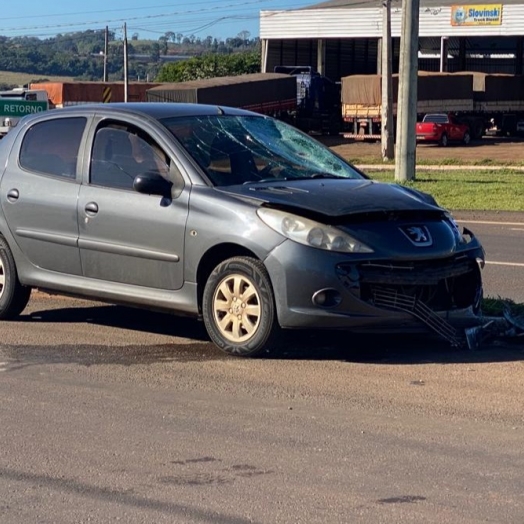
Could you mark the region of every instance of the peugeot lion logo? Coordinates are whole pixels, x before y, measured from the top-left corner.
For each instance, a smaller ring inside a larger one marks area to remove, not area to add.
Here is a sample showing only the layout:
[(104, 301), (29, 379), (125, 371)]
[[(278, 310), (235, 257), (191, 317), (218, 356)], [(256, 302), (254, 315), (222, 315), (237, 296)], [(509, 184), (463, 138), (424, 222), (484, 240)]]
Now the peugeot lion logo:
[(432, 245), (432, 239), (427, 227), (423, 226), (405, 226), (400, 228), (401, 232), (415, 245), (419, 247), (429, 246)]

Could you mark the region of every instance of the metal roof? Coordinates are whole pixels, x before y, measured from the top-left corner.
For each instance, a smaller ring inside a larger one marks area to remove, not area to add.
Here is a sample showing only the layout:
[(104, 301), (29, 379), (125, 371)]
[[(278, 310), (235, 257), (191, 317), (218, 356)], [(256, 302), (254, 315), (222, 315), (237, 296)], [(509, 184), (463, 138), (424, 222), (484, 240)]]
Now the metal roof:
[[(338, 8), (350, 9), (359, 8), (375, 8), (383, 6), (383, 0), (327, 0), (327, 1), (307, 6), (300, 9), (315, 9)], [(462, 3), (457, 0), (420, 0), (420, 8), (422, 9), (426, 7), (448, 7), (456, 5), (462, 5)], [(524, 5), (524, 0), (505, 0), (501, 3), (504, 5)], [(392, 7), (401, 7), (402, 1), (400, 0), (391, 0)], [(469, 4), (479, 3), (472, 0), (466, 3)]]
[[(293, 10), (261, 11), (260, 18), (260, 39), (303, 39), (308, 40), (322, 38), (326, 39), (333, 38), (355, 39), (362, 38), (380, 38), (382, 34), (382, 0), (328, 0), (328, 1)], [(453, 24), (451, 18), (452, 8), (457, 4), (457, 0), (421, 0), (419, 23), (419, 37), (457, 36), (464, 37), (507, 37), (524, 35), (524, 0), (507, 0), (502, 4), (503, 8), (500, 24), (467, 24), (461, 25)], [(393, 37), (399, 37), (401, 30), (402, 0), (392, 0), (391, 19)]]

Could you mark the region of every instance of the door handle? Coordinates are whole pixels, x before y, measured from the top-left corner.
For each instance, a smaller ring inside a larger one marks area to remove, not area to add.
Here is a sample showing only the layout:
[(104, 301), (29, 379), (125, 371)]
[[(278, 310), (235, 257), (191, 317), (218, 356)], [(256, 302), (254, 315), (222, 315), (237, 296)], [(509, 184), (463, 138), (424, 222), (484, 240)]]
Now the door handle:
[(90, 202), (85, 205), (85, 211), (86, 215), (91, 216), (93, 216), (97, 214), (99, 210), (98, 205), (94, 202)]
[(8, 191), (7, 196), (7, 200), (11, 202), (14, 202), (18, 200), (20, 195), (19, 196), (19, 191), (16, 189), (12, 189)]

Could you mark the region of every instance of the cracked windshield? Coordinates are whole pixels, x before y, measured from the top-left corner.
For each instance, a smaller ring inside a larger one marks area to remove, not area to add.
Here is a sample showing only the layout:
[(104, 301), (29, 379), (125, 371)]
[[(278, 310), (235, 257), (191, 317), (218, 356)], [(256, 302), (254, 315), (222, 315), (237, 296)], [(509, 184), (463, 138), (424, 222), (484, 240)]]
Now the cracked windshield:
[(212, 183), (216, 186), (286, 181), (319, 178), (364, 178), (355, 169), (316, 141), (284, 123), (260, 117), (215, 115), (202, 117), (188, 117), (167, 119), (163, 122), (205, 172)]

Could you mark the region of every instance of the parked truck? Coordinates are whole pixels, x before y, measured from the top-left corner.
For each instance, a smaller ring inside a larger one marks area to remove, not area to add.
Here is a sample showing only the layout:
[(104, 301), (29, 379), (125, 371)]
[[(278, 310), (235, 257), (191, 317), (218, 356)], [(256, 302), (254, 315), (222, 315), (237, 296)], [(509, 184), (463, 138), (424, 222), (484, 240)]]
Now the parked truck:
[(233, 106), (272, 116), (286, 121), (307, 132), (339, 134), (341, 128), (340, 91), (337, 85), (313, 71), (310, 66), (298, 67), (285, 66), (272, 73), (258, 73), (205, 79), (160, 85), (147, 91), (147, 101), (176, 102), (185, 102)]
[(315, 71), (311, 66), (275, 66), (274, 71), (278, 73), (284, 73), (295, 77), (297, 90), (297, 106), (293, 116), (294, 124), (303, 131), (334, 135), (339, 133), (342, 129), (341, 102), (340, 85)]
[(25, 115), (39, 112), (47, 110), (49, 106), (46, 90), (32, 89), (21, 87), (10, 90), (0, 92), (0, 139), (12, 128), (16, 126), (19, 120)]
[[(476, 139), (480, 138), (485, 134), (494, 133), (508, 135), (516, 134), (517, 121), (524, 116), (524, 83), (522, 75), (491, 75), (476, 72), (440, 73), (418, 72), (417, 120), (419, 121), (428, 113), (438, 113), (452, 115), (457, 122), (468, 126), (470, 137)], [(381, 131), (382, 88), (380, 75), (353, 75), (342, 78), (342, 116), (348, 131), (343, 135), (350, 138), (380, 140)], [(393, 75), (392, 81), (393, 105), (393, 113), (395, 118), (397, 113), (398, 75)]]
[[(90, 103), (100, 103), (125, 102), (125, 87), (124, 82), (43, 82), (29, 85), (33, 89), (44, 90), (47, 94), (49, 100), (50, 108), (61, 108), (69, 106)], [(158, 83), (129, 82), (127, 88), (128, 94), (127, 98), (129, 102), (141, 102), (146, 101), (146, 94), (147, 90), (158, 85)]]
[(286, 74), (270, 73), (256, 73), (234, 76), (220, 77), (174, 83), (162, 84), (147, 90), (147, 100), (151, 102), (179, 102), (221, 105), (241, 108), (281, 118), (286, 120), (296, 109), (297, 104), (296, 95), (296, 83), (294, 78)]

